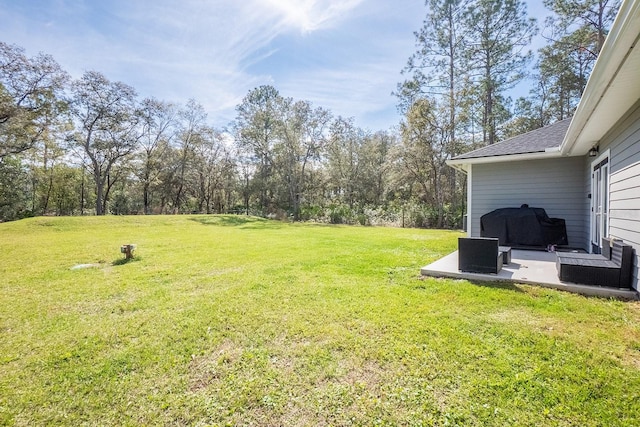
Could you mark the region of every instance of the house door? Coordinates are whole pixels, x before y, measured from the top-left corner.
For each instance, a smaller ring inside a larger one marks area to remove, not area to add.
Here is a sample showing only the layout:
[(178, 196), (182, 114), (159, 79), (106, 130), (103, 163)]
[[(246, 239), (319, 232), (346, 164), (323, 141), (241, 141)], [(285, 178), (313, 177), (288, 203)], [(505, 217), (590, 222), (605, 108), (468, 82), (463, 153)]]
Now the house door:
[(608, 237), (608, 219), (609, 185), (609, 156), (607, 152), (595, 160), (592, 164), (592, 172), (591, 221), (591, 251), (594, 253), (601, 253), (602, 245), (602, 237)]

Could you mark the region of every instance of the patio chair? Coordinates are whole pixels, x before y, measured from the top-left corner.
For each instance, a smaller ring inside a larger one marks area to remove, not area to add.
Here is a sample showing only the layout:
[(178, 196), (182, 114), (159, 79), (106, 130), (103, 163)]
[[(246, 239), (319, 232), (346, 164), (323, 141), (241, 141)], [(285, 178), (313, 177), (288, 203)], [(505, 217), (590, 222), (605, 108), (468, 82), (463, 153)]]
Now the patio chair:
[(485, 273), (492, 273), (496, 274), (502, 269), (503, 263), (503, 254), (499, 249), (499, 239), (495, 238), (481, 238), (476, 237), (472, 238), (458, 238), (458, 266), (459, 270), (464, 272)]
[(588, 254), (569, 254), (558, 253), (556, 264), (560, 280), (582, 284), (621, 288), (629, 288), (631, 285), (631, 281), (633, 261), (633, 248), (619, 240), (613, 240), (611, 247), (611, 258), (608, 259), (604, 256), (595, 256)]

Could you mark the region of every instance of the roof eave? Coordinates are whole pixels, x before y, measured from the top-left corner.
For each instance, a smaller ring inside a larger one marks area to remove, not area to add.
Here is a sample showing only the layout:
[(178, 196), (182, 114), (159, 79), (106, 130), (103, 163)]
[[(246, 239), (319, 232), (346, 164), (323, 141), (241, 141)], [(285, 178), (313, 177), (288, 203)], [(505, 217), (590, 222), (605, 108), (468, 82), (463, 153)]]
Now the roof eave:
[(506, 155), (459, 159), (455, 159), (447, 160), (446, 163), (449, 166), (464, 172), (468, 171), (469, 166), (477, 164), (485, 164), (520, 161), (531, 160), (557, 158), (562, 156), (562, 155), (558, 148), (552, 148), (542, 152), (526, 153)]

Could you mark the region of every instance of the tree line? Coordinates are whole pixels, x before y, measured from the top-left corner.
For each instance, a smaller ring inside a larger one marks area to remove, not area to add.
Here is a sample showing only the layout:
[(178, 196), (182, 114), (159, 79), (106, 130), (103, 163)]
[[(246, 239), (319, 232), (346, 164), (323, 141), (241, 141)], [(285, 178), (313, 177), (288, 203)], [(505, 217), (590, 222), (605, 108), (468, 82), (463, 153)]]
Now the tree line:
[[(613, 0), (544, 0), (553, 15), (545, 21), (542, 33), (547, 44), (538, 51), (533, 74), (526, 76), (534, 56), (528, 48), (539, 27), (536, 20), (527, 16), (526, 5), (522, 0), (426, 0), (427, 12), (422, 28), (416, 32), (416, 50), (403, 70), (406, 79), (399, 83), (395, 94), (403, 117), (397, 128), (383, 131), (362, 130), (352, 119), (338, 116), (307, 101), (284, 97), (272, 85), (252, 89), (236, 108), (236, 119), (222, 130), (208, 124), (206, 111), (195, 99), (181, 105), (152, 98), (140, 99), (133, 87), (92, 70), (73, 80), (52, 57), (43, 53), (29, 58), (21, 47), (0, 42), (0, 220), (12, 220), (34, 215), (237, 213), (337, 223), (384, 224), (426, 227), (460, 227), (465, 208), (465, 179), (445, 164), (446, 160), (464, 152), (571, 116), (620, 2)], [(532, 83), (530, 95), (513, 101), (505, 94), (526, 77)]]

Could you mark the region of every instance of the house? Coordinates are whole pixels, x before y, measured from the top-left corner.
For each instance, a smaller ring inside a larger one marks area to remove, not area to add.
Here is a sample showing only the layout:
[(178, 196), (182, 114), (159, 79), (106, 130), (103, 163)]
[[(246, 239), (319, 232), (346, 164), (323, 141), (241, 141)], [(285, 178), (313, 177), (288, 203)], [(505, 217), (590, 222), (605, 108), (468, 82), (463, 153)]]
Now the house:
[(640, 240), (640, 46), (640, 0), (624, 0), (593, 70), (573, 118), (456, 157), (447, 162), (467, 175), (467, 231), (469, 236), (480, 236), (480, 216), (497, 208), (517, 207), (523, 204), (544, 208), (550, 217), (565, 218), (569, 245), (591, 252), (599, 252), (602, 237), (610, 236), (621, 239), (635, 248), (632, 287), (638, 291)]

